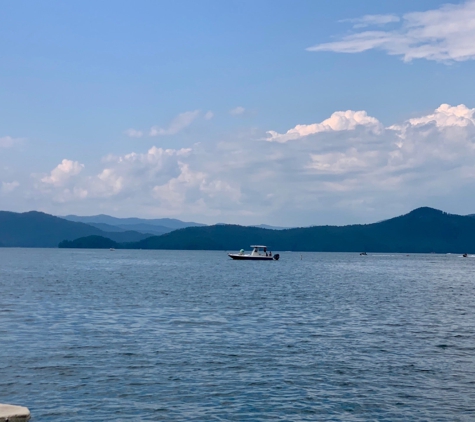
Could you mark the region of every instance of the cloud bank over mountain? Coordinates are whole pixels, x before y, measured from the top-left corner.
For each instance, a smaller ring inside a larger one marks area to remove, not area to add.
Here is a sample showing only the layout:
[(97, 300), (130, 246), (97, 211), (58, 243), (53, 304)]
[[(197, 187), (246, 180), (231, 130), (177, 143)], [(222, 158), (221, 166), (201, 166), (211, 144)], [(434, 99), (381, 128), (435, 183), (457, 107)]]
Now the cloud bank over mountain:
[[(296, 125), (283, 133), (271, 130), (261, 136), (254, 131), (234, 139), (232, 135), (220, 142), (194, 145), (188, 148), (165, 148), (153, 146), (144, 151), (96, 158), (95, 163), (82, 163), (69, 157), (42, 174), (33, 174), (25, 181), (4, 181), (0, 194), (4, 200), (27, 199), (32, 206), (47, 210), (75, 211), (85, 209), (99, 211), (116, 209), (123, 215), (194, 217), (200, 215), (205, 222), (282, 223), (289, 225), (306, 225), (320, 223), (337, 223), (350, 216), (354, 219), (369, 220), (422, 204), (437, 202), (438, 197), (454, 197), (455, 201), (465, 200), (468, 207), (475, 208), (475, 183), (475, 109), (462, 104), (455, 106), (443, 104), (431, 112), (386, 126), (365, 111), (337, 111), (321, 122)], [(286, 216), (290, 209), (295, 217)]]

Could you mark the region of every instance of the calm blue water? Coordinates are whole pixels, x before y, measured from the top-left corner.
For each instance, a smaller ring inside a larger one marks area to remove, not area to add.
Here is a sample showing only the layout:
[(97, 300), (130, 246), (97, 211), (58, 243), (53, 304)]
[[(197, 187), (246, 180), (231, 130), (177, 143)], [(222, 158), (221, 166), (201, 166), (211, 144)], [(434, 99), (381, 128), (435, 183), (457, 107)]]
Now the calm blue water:
[(304, 253), (282, 253), (280, 262), (238, 262), (228, 259), (224, 252), (59, 250), (55, 249), (0, 249), (0, 401), (28, 406), (37, 421), (326, 421), (475, 421), (475, 258), (434, 255), (376, 255)]

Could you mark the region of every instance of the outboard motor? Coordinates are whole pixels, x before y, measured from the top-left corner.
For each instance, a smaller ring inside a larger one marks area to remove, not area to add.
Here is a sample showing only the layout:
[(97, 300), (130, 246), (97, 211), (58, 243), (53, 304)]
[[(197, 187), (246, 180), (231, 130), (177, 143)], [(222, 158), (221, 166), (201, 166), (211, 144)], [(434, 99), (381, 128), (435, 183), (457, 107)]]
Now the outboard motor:
[(279, 260), (280, 256), (279, 254), (275, 254), (273, 257), (275, 261), (276, 259), (276, 261)]

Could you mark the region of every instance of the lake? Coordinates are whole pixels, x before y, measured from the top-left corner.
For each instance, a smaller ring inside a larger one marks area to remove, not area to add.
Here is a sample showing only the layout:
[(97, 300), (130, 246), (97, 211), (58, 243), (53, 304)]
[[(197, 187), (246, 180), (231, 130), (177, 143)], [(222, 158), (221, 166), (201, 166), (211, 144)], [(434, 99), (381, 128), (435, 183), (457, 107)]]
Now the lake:
[(475, 259), (449, 255), (406, 255), (280, 252), (280, 262), (231, 261), (223, 251), (178, 251), (26, 249), (0, 249), (0, 402), (28, 406), (35, 421), (352, 421), (475, 421)]

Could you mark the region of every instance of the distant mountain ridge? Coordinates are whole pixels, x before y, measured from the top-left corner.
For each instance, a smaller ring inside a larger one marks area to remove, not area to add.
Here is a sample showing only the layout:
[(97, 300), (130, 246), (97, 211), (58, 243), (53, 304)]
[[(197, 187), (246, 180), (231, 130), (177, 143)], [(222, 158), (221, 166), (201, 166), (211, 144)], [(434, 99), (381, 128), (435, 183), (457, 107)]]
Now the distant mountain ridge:
[[(100, 214), (93, 216), (81, 216), (73, 215), (59, 216), (62, 218), (72, 221), (86, 223), (105, 231), (120, 231), (116, 228), (123, 230), (134, 230), (143, 233), (149, 233), (155, 235), (159, 235), (168, 233), (174, 230), (190, 227), (202, 227), (208, 225), (194, 222), (186, 222), (176, 219), (164, 218), (158, 219), (124, 218), (113, 217), (105, 214)], [(283, 227), (261, 224), (249, 226), (252, 227), (257, 227), (275, 230), (283, 230), (290, 227)], [(227, 223), (217, 223), (222, 225)]]
[(64, 240), (73, 240), (81, 237), (94, 235), (106, 237), (118, 242), (134, 242), (149, 237), (149, 235), (134, 231), (110, 232), (105, 232), (97, 228), (84, 223), (70, 221), (44, 213), (36, 211), (32, 211), (23, 213), (19, 213), (4, 211), (0, 211), (0, 246), (5, 247), (57, 247), (58, 243)]
[(253, 225), (248, 227), (253, 227), (266, 229), (273, 230), (284, 230), (289, 229), (292, 227), (287, 227), (273, 226), (265, 224), (262, 224), (258, 225)]
[(167, 227), (142, 224), (119, 225), (115, 226), (104, 223), (85, 223), (97, 228), (106, 232), (123, 232), (132, 230), (140, 233), (147, 234), (150, 236), (159, 235), (175, 230)]
[(88, 224), (91, 223), (98, 223), (121, 227), (128, 225), (136, 225), (157, 226), (159, 229), (164, 228), (173, 230), (178, 229), (195, 226), (206, 226), (204, 224), (193, 222), (186, 222), (176, 219), (167, 218), (153, 219), (145, 219), (132, 217), (130, 218), (123, 218), (115, 217), (103, 214), (90, 216), (83, 216), (71, 215), (61, 216), (59, 217), (71, 221), (80, 222)]
[(394, 252), (415, 253), (419, 252), (452, 253), (475, 253), (475, 217), (449, 214), (431, 208), (423, 207), (401, 216), (371, 224), (342, 226), (320, 226), (275, 230), (234, 225), (220, 225), (182, 228), (159, 236), (152, 236), (134, 231), (105, 231), (84, 223), (71, 221), (36, 211), (21, 213), (0, 211), (0, 246), (9, 247), (55, 247), (64, 240), (71, 242), (70, 246), (89, 247), (103, 247), (109, 243), (121, 248), (150, 249), (238, 250), (242, 248), (248, 248), (250, 244), (265, 244), (273, 251), (378, 252)]
[(248, 247), (252, 244), (265, 244), (273, 251), (356, 252), (435, 253), (475, 253), (475, 217), (448, 214), (442, 211), (426, 207), (422, 207), (401, 216), (371, 224), (342, 226), (319, 226), (281, 230), (272, 230), (234, 225), (219, 225), (181, 229), (159, 236), (150, 237), (137, 242), (123, 244), (119, 247), (135, 249), (221, 250), (237, 250)]

